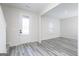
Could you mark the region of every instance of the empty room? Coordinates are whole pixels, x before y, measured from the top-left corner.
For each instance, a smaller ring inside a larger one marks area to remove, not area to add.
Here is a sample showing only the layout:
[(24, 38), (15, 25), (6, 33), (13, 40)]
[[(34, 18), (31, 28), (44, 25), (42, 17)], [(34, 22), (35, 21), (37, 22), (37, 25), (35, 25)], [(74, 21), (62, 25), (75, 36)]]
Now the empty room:
[(0, 3), (0, 56), (78, 56), (78, 46), (77, 48), (78, 44), (78, 3)]

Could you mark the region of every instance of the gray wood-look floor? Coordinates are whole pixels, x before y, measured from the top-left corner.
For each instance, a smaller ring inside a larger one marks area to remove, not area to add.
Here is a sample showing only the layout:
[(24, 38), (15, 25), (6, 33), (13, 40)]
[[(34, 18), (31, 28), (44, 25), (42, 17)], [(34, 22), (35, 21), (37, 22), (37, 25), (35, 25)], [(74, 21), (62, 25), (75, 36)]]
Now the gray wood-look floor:
[(13, 47), (10, 48), (9, 53), (10, 56), (77, 56), (77, 40), (69, 39), (60, 37), (60, 38), (51, 39), (47, 40), (44, 40), (40, 43), (36, 42), (32, 43), (28, 43), (17, 46)]

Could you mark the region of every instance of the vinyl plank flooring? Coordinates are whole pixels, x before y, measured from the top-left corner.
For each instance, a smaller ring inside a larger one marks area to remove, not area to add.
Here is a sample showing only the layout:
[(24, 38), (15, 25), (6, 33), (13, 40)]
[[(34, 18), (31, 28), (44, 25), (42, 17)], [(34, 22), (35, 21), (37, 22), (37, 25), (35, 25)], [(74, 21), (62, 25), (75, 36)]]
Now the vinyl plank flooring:
[(68, 39), (68, 38), (59, 37), (59, 38), (50, 39), (46, 40), (43, 40), (40, 44), (39, 42), (35, 42), (31, 43), (33, 42), (29, 43), (28, 43), (20, 45), (13, 47), (10, 48), (9, 55), (12, 56), (77, 56), (77, 40)]
[[(60, 44), (53, 42), (50, 41), (50, 43), (49, 42), (45, 42), (45, 43), (43, 42), (44, 44), (48, 44), (46, 46), (48, 45), (48, 46), (51, 49), (51, 51), (53, 51), (54, 52), (55, 51), (56, 52), (56, 55), (59, 55), (60, 52), (60, 55), (65, 54), (65, 55), (69, 55), (69, 54), (72, 55), (72, 53), (69, 52), (72, 52), (75, 53), (71, 50), (67, 48), (65, 46), (62, 46), (64, 44), (60, 45)], [(58, 51), (58, 54), (57, 54)], [(52, 46), (53, 45), (53, 46)], [(54, 51), (53, 50), (54, 50)]]

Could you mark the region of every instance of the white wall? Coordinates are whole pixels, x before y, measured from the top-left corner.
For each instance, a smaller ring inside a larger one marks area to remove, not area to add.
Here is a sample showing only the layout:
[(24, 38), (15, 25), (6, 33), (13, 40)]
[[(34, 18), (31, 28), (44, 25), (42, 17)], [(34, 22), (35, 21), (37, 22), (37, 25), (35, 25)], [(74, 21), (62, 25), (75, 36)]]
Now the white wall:
[[(40, 40), (39, 39), (39, 35), (38, 37), (39, 33), (38, 35), (39, 30), (38, 32), (39, 23), (38, 25), (39, 20), (38, 22), (39, 19), (38, 18), (39, 16), (38, 15), (26, 10), (23, 10), (15, 8), (4, 6), (2, 6), (2, 10), (3, 9), (6, 20), (7, 24), (7, 44), (10, 44), (8, 45), (13, 46), (26, 43), (28, 42), (32, 42)], [(27, 35), (24, 36), (21, 36), (19, 33), (19, 31), (21, 28), (20, 24), (21, 25), (20, 23), (19, 23), (21, 19), (21, 16), (24, 15), (30, 16), (30, 22), (31, 20), (30, 25), (30, 35), (25, 36)]]
[[(63, 37), (73, 39), (77, 39), (78, 35), (77, 37), (78, 33), (77, 35), (78, 31), (77, 32), (78, 27), (78, 17), (76, 16), (63, 19), (57, 19), (52, 17), (46, 16), (42, 16), (42, 18), (41, 23), (42, 21), (41, 29), (41, 33), (42, 39), (41, 40), (49, 39), (59, 37)], [(48, 27), (50, 22), (51, 24), (52, 22), (53, 28), (51, 29)]]
[(6, 53), (6, 25), (5, 21), (1, 7), (0, 5), (0, 53)]
[(72, 17), (60, 20), (61, 24), (60, 22), (61, 26), (61, 37), (64, 37), (73, 39), (77, 39), (78, 35), (77, 37), (78, 33), (77, 35), (78, 31), (78, 17), (76, 16), (74, 17)]
[[(55, 38), (60, 36), (60, 20), (55, 18), (52, 18), (52, 17), (42, 16), (42, 19), (41, 22), (42, 22), (41, 29), (42, 32), (41, 31), (42, 39), (41, 40), (45, 40), (45, 39), (52, 39), (52, 38)], [(51, 25), (51, 26), (50, 26)], [(51, 28), (50, 28), (51, 27)]]

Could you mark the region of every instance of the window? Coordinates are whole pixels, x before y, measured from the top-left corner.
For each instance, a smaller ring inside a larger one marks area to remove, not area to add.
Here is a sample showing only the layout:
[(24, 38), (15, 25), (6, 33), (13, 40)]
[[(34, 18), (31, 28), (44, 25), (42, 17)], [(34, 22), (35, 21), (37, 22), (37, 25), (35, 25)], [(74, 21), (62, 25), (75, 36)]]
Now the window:
[(29, 33), (29, 17), (25, 16), (23, 16), (22, 19), (22, 34), (24, 34), (28, 35)]
[(49, 24), (49, 32), (51, 32), (52, 34), (53, 30), (53, 23), (51, 21)]

